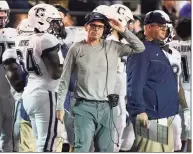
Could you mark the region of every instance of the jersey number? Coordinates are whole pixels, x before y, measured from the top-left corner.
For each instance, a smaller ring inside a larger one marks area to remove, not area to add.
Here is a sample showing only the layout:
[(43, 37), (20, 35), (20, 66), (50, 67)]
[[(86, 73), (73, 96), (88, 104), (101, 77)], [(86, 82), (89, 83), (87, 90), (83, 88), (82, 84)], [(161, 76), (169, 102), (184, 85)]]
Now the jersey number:
[(36, 64), (36, 63), (33, 56), (33, 49), (29, 48), (28, 50), (27, 48), (27, 54), (26, 59), (27, 57), (26, 65), (27, 71), (25, 68), (23, 61), (23, 55), (21, 51), (19, 50), (17, 50), (17, 55), (19, 59), (20, 64), (23, 70), (23, 73), (24, 71), (27, 75), (29, 73), (27, 72), (32, 72), (39, 76), (43, 75), (42, 74), (39, 68), (38, 64)]
[(22, 70), (25, 74), (27, 77), (28, 74), (27, 69), (26, 71), (25, 66), (23, 60), (23, 58), (24, 60), (23, 55), (21, 51), (17, 49), (16, 51), (18, 59), (19, 59), (19, 63), (22, 69)]
[(189, 82), (190, 78), (188, 65), (187, 56), (185, 55), (184, 54), (181, 58), (182, 64), (182, 68), (183, 82), (185, 83)]
[(41, 76), (42, 74), (40, 70), (38, 63), (37, 65), (36, 63), (33, 56), (33, 49), (29, 48), (28, 50), (27, 48), (27, 64), (26, 65), (28, 72), (34, 72), (36, 75)]
[(7, 43), (7, 48), (11, 48), (15, 46), (15, 43), (10, 41), (10, 42), (1, 42), (0, 45), (0, 64), (2, 64), (2, 57), (4, 52), (6, 48), (6, 47), (5, 43)]

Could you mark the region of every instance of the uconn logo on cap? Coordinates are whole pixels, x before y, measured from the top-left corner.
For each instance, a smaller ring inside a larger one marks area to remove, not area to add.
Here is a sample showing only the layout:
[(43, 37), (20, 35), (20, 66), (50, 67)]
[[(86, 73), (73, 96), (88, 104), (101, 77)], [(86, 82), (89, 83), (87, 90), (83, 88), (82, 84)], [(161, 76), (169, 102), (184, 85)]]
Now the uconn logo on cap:
[(45, 9), (43, 8), (35, 8), (36, 12), (35, 14), (37, 17), (41, 17), (45, 16)]
[(100, 16), (98, 15), (96, 15), (95, 18), (100, 18)]

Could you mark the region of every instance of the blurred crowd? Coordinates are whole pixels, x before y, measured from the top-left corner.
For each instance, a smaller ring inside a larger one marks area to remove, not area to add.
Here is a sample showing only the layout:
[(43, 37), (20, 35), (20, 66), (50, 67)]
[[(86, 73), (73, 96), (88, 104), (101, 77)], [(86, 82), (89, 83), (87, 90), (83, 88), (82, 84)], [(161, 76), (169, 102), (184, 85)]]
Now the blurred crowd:
[(136, 16), (135, 17), (136, 22), (135, 27), (137, 27), (137, 25), (142, 24), (141, 21), (143, 20), (144, 16), (147, 12), (155, 10), (160, 9), (167, 13), (170, 16), (171, 20), (175, 21), (180, 17), (191, 17), (191, 0), (178, 1), (176, 0), (134, 0), (136, 1), (129, 0), (125, 1), (117, 0), (110, 0), (112, 1), (106, 0), (102, 1), (82, 0), (7, 0), (8, 3), (11, 9), (17, 9), (22, 11), (13, 12), (12, 10), (10, 15), (11, 19), (17, 19), (15, 20), (10, 20), (9, 26), (14, 27), (16, 27), (21, 20), (26, 17), (27, 12), (30, 8), (36, 4), (40, 3), (40, 4), (44, 3), (51, 4), (59, 4), (66, 8), (68, 8), (69, 9), (65, 11), (66, 16), (69, 18), (69, 26), (83, 26), (84, 24), (84, 17), (86, 13), (91, 11), (99, 5), (103, 5), (122, 4), (130, 8)]

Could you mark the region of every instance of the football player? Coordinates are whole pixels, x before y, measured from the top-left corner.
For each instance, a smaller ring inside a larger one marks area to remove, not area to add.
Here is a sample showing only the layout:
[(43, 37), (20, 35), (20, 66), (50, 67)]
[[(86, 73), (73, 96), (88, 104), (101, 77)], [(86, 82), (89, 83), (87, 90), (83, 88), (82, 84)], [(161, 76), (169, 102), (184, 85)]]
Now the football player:
[[(116, 126), (118, 131), (118, 135), (115, 131), (116, 140), (114, 141), (117, 142), (118, 140), (119, 146), (115, 145), (114, 148), (114, 152), (119, 152), (120, 149), (124, 151), (126, 151), (130, 150), (133, 144), (135, 137), (134, 132), (132, 128), (132, 123), (126, 123), (126, 118), (128, 115), (126, 109), (126, 65), (127, 57), (122, 57), (118, 59), (117, 74), (117, 79), (115, 89), (115, 93), (119, 95), (119, 101), (117, 117), (116, 122)], [(130, 9), (127, 7), (121, 4), (115, 4), (110, 6), (110, 9), (113, 11), (112, 14), (115, 14), (115, 18), (119, 18), (118, 19), (124, 27), (127, 27), (127, 23), (134, 20), (133, 15)], [(106, 39), (111, 40), (113, 40), (127, 44), (128, 44), (116, 30), (112, 30), (111, 35)]]
[[(181, 79), (182, 70), (181, 63), (182, 63), (181, 59), (181, 55), (179, 51), (174, 48), (173, 43), (174, 45), (173, 39), (175, 34), (174, 33), (174, 29), (172, 25), (173, 24), (167, 24), (168, 29), (167, 32), (168, 32), (164, 41), (161, 42), (163, 42), (164, 50), (163, 50), (171, 65), (174, 73), (176, 75), (178, 83), (179, 97), (180, 101), (180, 107), (182, 108), (184, 116), (185, 115), (187, 115), (187, 123), (190, 123), (190, 112), (189, 112), (187, 103), (185, 97), (184, 90), (182, 86)], [(182, 146), (181, 139), (181, 135), (183, 128), (182, 130), (184, 124), (188, 127), (189, 124), (183, 123), (182, 125), (181, 122), (181, 118), (178, 113), (177, 116), (176, 114), (172, 123), (173, 125), (174, 149), (175, 151), (179, 151), (180, 150)], [(165, 12), (160, 10), (156, 10), (155, 12), (161, 13), (163, 17), (167, 19), (165, 20), (171, 21), (169, 17)]]
[(180, 151), (184, 152), (185, 144), (187, 140), (188, 144), (188, 152), (191, 152), (191, 130), (190, 128), (191, 124), (190, 117), (191, 99), (190, 95), (191, 91), (190, 92), (191, 82), (191, 19), (185, 18), (183, 18), (178, 21), (175, 29), (177, 34), (180, 38), (180, 40), (172, 40), (174, 41), (170, 42), (170, 46), (173, 47), (179, 51), (181, 55), (182, 72), (181, 77), (181, 84), (184, 90), (184, 93), (185, 97), (181, 98), (182, 103), (183, 102), (187, 102), (187, 105), (182, 106), (180, 114), (182, 119), (182, 133), (181, 137), (182, 141), (182, 150)]
[[(55, 111), (57, 94), (55, 91), (56, 87), (58, 84), (58, 79), (60, 78), (62, 67), (61, 68), (58, 52), (60, 49), (60, 44), (58, 40), (61, 36), (62, 19), (57, 9), (51, 5), (45, 4), (38, 4), (33, 7), (29, 10), (28, 15), (29, 26), (34, 29), (34, 34), (30, 36), (30, 41), (26, 40), (20, 42), (19, 45), (22, 46), (28, 46), (23, 53), (18, 50), (17, 53), (19, 53), (23, 59), (24, 64), (24, 68), (28, 74), (27, 81), (27, 86), (23, 85), (24, 90), (22, 95), (24, 108), (29, 116), (32, 124), (33, 131), (37, 141), (37, 152), (56, 151), (56, 141), (57, 137), (60, 137), (58, 124), (60, 124), (56, 118), (56, 114)], [(13, 86), (16, 81), (13, 77), (16, 73), (11, 72), (8, 78), (13, 82)], [(10, 67), (16, 63), (9, 64), (9, 68)]]
[[(20, 143), (20, 147), (19, 151), (22, 152), (33, 152), (37, 151), (34, 149), (36, 148), (35, 143), (35, 138), (32, 132), (32, 128), (29, 117), (23, 107), (22, 101), (23, 102), (22, 98), (20, 98), (20, 103), (18, 107), (18, 112), (16, 121), (14, 125), (14, 129), (19, 130), (19, 133), (15, 135), (18, 143)], [(34, 31), (32, 27), (29, 26), (29, 23), (27, 18), (25, 19), (23, 19), (17, 27), (18, 34), (19, 34), (17, 38), (16, 39), (16, 52), (18, 60), (18, 64), (19, 63), (23, 73), (27, 76), (28, 74), (27, 70), (25, 68), (24, 63), (23, 52), (24, 52), (26, 48), (28, 48), (29, 43), (26, 42), (29, 42), (30, 38)]]
[[(12, 137), (13, 119), (14, 105), (14, 101), (13, 95), (15, 95), (16, 94), (12, 91), (7, 79), (5, 76), (5, 72), (4, 68), (2, 64), (2, 56), (5, 50), (5, 49), (13, 47), (15, 44), (14, 39), (17, 35), (17, 33), (15, 29), (11, 28), (5, 28), (5, 27), (9, 20), (9, 16), (10, 10), (7, 2), (3, 0), (1, 1), (0, 2), (0, 75), (1, 81), (0, 79), (0, 84), (2, 88), (0, 88), (0, 151), (6, 152), (10, 152), (13, 150)], [(15, 99), (17, 99), (16, 95)]]

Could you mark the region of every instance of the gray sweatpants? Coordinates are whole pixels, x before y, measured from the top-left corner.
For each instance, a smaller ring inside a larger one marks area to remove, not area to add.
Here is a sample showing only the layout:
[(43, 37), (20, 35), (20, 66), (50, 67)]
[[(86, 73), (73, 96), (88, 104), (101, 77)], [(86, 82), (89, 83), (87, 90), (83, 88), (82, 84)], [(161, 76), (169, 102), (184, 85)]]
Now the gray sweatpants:
[(0, 150), (4, 152), (11, 152), (13, 147), (12, 144), (12, 138), (13, 124), (13, 120), (14, 104), (14, 100), (12, 96), (10, 95), (8, 96), (0, 96)]

